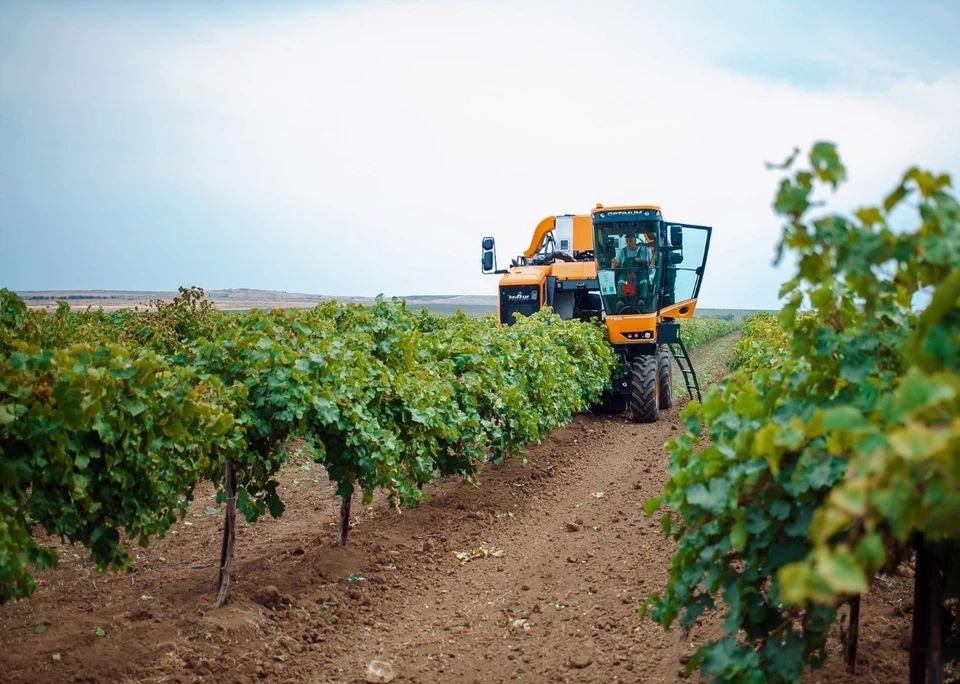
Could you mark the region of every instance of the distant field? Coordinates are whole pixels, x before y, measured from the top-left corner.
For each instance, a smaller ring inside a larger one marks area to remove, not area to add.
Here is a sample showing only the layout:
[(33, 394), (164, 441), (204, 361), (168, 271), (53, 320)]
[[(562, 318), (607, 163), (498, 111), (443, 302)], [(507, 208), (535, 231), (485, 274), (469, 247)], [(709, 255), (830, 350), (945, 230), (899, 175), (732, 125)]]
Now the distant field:
[[(152, 308), (150, 303), (156, 300), (170, 301), (179, 293), (171, 291), (120, 291), (102, 290), (66, 291), (18, 291), (17, 293), (28, 307), (47, 310), (56, 310), (60, 301), (66, 302), (73, 310), (96, 309), (101, 308), (106, 311), (137, 308), (142, 311)], [(323, 302), (334, 300), (344, 303), (371, 304), (375, 299), (371, 297), (337, 296), (283, 292), (240, 288), (221, 290), (206, 290), (203, 295), (221, 311), (244, 311), (252, 309), (293, 308), (311, 308)], [(494, 311), (496, 306), (496, 298), (491, 296), (447, 295), (415, 295), (400, 297), (406, 300), (411, 308), (427, 307), (431, 310), (452, 312), (461, 306), (466, 313)]]
[[(696, 316), (701, 317), (731, 317), (735, 320), (746, 318), (757, 313), (762, 310), (752, 309), (722, 309), (698, 308), (696, 311)], [(776, 313), (778, 310), (766, 309), (771, 313)]]
[[(102, 308), (106, 311), (137, 308), (143, 310), (151, 309), (150, 302), (156, 300), (170, 301), (176, 296), (175, 292), (129, 291), (94, 290), (90, 291), (22, 291), (16, 292), (29, 307), (51, 311), (56, 310), (59, 301), (67, 302), (74, 310)], [(333, 300), (346, 303), (371, 304), (375, 299), (370, 297), (341, 297), (249, 289), (230, 289), (226, 290), (206, 290), (205, 295), (219, 310), (240, 312), (253, 309), (296, 308), (311, 308), (322, 302)], [(459, 310), (470, 316), (479, 316), (496, 312), (496, 297), (492, 295), (413, 295), (399, 297), (406, 300), (409, 308), (416, 309), (423, 307), (438, 315), (450, 315)], [(758, 313), (756, 309), (720, 309), (698, 308), (697, 317), (728, 317), (739, 319)]]
[[(427, 309), (432, 313), (438, 315), (451, 315), (457, 312), (458, 309), (463, 311), (467, 316), (481, 316), (488, 313), (496, 314), (496, 304), (487, 306), (483, 305), (465, 305), (459, 306), (450, 304), (436, 303), (422, 306)], [(408, 302), (409, 307), (412, 309), (422, 308), (412, 302)]]

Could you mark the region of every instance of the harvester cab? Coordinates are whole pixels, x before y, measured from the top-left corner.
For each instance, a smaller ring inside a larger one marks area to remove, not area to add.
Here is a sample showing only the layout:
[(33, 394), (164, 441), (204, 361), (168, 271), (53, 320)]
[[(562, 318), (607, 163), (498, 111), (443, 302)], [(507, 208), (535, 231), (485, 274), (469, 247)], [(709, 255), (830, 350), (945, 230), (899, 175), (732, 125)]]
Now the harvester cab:
[(604, 208), (600, 204), (591, 213), (597, 269), (597, 278), (609, 339), (622, 362), (614, 375), (612, 387), (604, 398), (604, 405), (614, 410), (630, 409), (633, 419), (639, 422), (656, 422), (660, 410), (672, 406), (671, 358), (678, 363), (691, 397), (695, 391), (699, 399), (699, 384), (680, 334), (679, 318), (692, 318), (696, 307), (710, 243), (712, 227), (664, 221), (660, 207), (649, 205)]

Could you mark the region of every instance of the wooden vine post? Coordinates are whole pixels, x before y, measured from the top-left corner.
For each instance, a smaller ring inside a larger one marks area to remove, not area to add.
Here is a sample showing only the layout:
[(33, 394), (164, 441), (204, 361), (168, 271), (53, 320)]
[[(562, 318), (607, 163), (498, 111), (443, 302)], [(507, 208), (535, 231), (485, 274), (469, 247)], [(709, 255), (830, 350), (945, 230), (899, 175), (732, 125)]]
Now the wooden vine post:
[(237, 466), (236, 462), (228, 457), (226, 461), (225, 476), (225, 486), (226, 504), (218, 588), (215, 607), (219, 608), (226, 602), (230, 581), (230, 568), (232, 561), (236, 532)]
[(923, 535), (918, 535), (916, 546), (916, 565), (914, 595), (914, 608), (912, 630), (912, 641), (909, 662), (909, 684), (943, 684), (944, 678), (943, 655), (941, 645), (941, 612), (944, 590), (942, 573), (938, 565), (936, 554), (930, 549)]
[(350, 513), (352, 497), (352, 488), (351, 493), (341, 498), (339, 528), (339, 542), (341, 546), (345, 546), (346, 544), (349, 531)]
[(856, 674), (857, 650), (858, 646), (861, 600), (861, 595), (856, 595), (849, 600), (850, 609), (849, 618), (849, 630), (847, 648), (847, 669), (849, 674)]

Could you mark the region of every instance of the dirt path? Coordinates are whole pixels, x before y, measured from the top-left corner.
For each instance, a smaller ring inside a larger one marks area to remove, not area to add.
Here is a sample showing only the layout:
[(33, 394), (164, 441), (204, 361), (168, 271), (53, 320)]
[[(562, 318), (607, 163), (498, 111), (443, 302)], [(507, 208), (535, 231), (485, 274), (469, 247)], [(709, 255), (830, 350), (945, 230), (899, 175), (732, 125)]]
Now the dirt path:
[[(533, 455), (536, 465), (525, 470), (509, 467), (500, 475), (496, 497), (481, 491), (442, 492), (434, 505), (444, 510), (464, 511), (479, 524), (446, 531), (443, 516), (423, 538), (424, 547), (437, 551), (413, 552), (413, 562), (425, 571), (409, 573), (403, 593), (394, 598), (400, 618), (360, 634), (345, 653), (347, 664), (357, 668), (376, 655), (393, 662), (402, 681), (436, 681), (440, 678), (461, 681), (635, 681), (642, 672), (646, 681), (668, 681), (682, 651), (650, 625), (638, 626), (636, 611), (641, 597), (664, 575), (671, 550), (655, 532), (655, 524), (638, 514), (644, 498), (655, 494), (662, 469), (661, 446), (671, 431), (672, 419), (651, 428), (639, 428), (622, 420), (582, 418)], [(482, 558), (460, 565), (449, 553), (483, 546), (502, 551), (504, 556)], [(330, 669), (323, 674), (331, 681), (339, 681), (340, 672)], [(426, 556), (440, 564), (419, 564)]]
[[(322, 681), (349, 681), (349, 671), (361, 671), (367, 660), (377, 656), (394, 664), (399, 681), (604, 681), (676, 682), (682, 656), (694, 650), (649, 622), (640, 623), (636, 612), (646, 594), (663, 586), (673, 546), (659, 534), (659, 521), (642, 516), (643, 500), (658, 493), (665, 478), (664, 443), (678, 431), (678, 404), (653, 425), (636, 425), (623, 416), (580, 416), (570, 427), (554, 435), (545, 445), (527, 450), (535, 465), (524, 469), (513, 463), (499, 470), (493, 483), (486, 477), (479, 492), (441, 489), (431, 506), (475, 519), (477, 525), (462, 527), (441, 515), (435, 530), (413, 521), (417, 511), (406, 522), (426, 533), (412, 554), (432, 561), (442, 552), (440, 577), (428, 570), (410, 573), (403, 593), (393, 598), (401, 618), (365, 631), (341, 654), (346, 658), (324, 672)], [(732, 335), (704, 349), (695, 360), (703, 385), (724, 374), (723, 364), (737, 336)], [(485, 546), (504, 554), (461, 563), (447, 561), (450, 554)]]
[[(741, 335), (741, 331), (737, 331), (706, 345), (691, 354), (699, 383), (702, 389), (722, 378), (728, 371), (726, 364), (731, 355), (732, 349)], [(683, 376), (677, 364), (672, 363), (672, 380), (675, 399), (685, 400), (688, 396)]]
[[(363, 682), (370, 660), (389, 661), (398, 682), (640, 682), (678, 682), (682, 658), (695, 648), (636, 615), (643, 597), (665, 583), (672, 546), (642, 514), (642, 501), (658, 492), (666, 476), (664, 442), (677, 432), (680, 402), (654, 425), (636, 425), (619, 416), (581, 416), (542, 445), (526, 450), (534, 464), (526, 466), (515, 460), (485, 471), (478, 490), (450, 478), (427, 488), (433, 500), (397, 515), (380, 496), (369, 506), (354, 505), (354, 524), (347, 548), (334, 546), (337, 506), (322, 470), (303, 461), (283, 477), (281, 494), (288, 507), (282, 519), (240, 525), (231, 600), (222, 610), (213, 611), (221, 516), (205, 514), (213, 503), (211, 489), (200, 493), (186, 522), (137, 556), (132, 575), (98, 574), (68, 549), (61, 568), (42, 574), (37, 594), (30, 600), (0, 608), (0, 681), (289, 682)], [(720, 376), (733, 336), (704, 347), (694, 358), (703, 385)], [(457, 553), (479, 556), (462, 563)]]

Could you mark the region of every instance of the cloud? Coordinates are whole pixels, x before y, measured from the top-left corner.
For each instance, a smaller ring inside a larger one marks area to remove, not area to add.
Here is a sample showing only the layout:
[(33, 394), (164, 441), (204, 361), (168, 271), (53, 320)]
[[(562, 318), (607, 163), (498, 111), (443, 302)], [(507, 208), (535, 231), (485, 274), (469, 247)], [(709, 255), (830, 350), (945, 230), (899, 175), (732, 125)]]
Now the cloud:
[[(99, 46), (98, 59), (120, 65), (86, 101), (82, 85), (47, 84), (32, 96), (50, 106), (61, 96), (75, 106), (104, 106), (105, 126), (121, 113), (142, 121), (129, 129), (152, 137), (154, 145), (134, 145), (102, 158), (104, 175), (119, 157), (130, 193), (156, 193), (158, 188), (208, 210), (181, 217), (197, 239), (229, 243), (232, 262), (222, 260), (204, 274), (201, 260), (177, 273), (258, 286), (339, 294), (495, 293), (496, 281), (479, 273), (479, 240), (486, 235), (496, 236), (500, 257), (521, 252), (542, 216), (587, 211), (595, 204), (660, 203), (669, 219), (714, 225), (715, 230), (702, 298), (705, 307), (773, 307), (784, 274), (770, 267), (779, 224), (769, 209), (778, 176), (762, 166), (820, 138), (835, 140), (851, 170), (851, 182), (831, 201), (840, 208), (878, 200), (908, 165), (918, 163), (956, 172), (960, 143), (954, 120), (960, 109), (960, 81), (956, 64), (925, 78), (893, 68), (844, 34), (848, 50), (810, 57), (828, 71), (839, 55), (871, 79), (829, 79), (815, 90), (729, 66), (720, 55), (767, 28), (783, 31), (776, 17), (755, 18), (737, 34), (681, 4), (682, 17), (656, 5), (619, 2), (577, 3), (352, 3), (329, 9), (294, 8), (227, 23), (199, 19), (189, 31), (151, 28), (154, 24), (111, 15), (118, 24), (60, 18), (59, 35), (69, 36), (62, 58), (81, 55), (88, 45)], [(786, 43), (784, 61), (805, 56), (799, 39)], [(751, 43), (758, 57), (776, 50), (769, 38)], [(227, 227), (222, 218), (239, 214), (257, 218)], [(93, 140), (111, 140), (115, 135), (105, 128)]]

